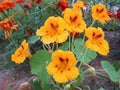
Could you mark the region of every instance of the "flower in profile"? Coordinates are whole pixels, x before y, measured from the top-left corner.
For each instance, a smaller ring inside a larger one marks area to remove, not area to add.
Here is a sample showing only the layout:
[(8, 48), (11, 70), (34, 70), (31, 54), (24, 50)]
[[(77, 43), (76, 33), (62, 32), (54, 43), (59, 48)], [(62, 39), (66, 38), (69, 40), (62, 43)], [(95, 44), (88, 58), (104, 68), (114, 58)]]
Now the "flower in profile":
[(110, 20), (110, 18), (108, 14), (107, 15), (107, 11), (105, 5), (101, 4), (97, 4), (93, 6), (92, 9), (92, 14), (93, 20), (99, 20), (103, 25), (105, 22), (105, 20)]
[(63, 13), (64, 15), (64, 19), (66, 22), (68, 26), (67, 25), (67, 29), (71, 32), (79, 32), (79, 33), (83, 32), (86, 28), (86, 24), (84, 20), (82, 20), (82, 13), (80, 11), (67, 8)]
[(16, 0), (17, 5), (19, 3), (23, 3), (27, 0)]
[(2, 21), (0, 21), (0, 29), (3, 30), (4, 30), (5, 38), (10, 38), (13, 30), (17, 30), (18, 29), (18, 25), (14, 25), (15, 23), (14, 19), (12, 17), (11, 15), (10, 20), (7, 18), (6, 18)]
[(29, 51), (28, 44), (25, 39), (24, 41), (23, 39), (23, 41), (20, 46), (15, 52), (15, 53), (11, 55), (11, 60), (16, 63), (19, 64), (24, 62), (26, 58), (31, 57), (31, 53)]
[(57, 5), (56, 7), (61, 9), (63, 12), (67, 7), (68, 9), (68, 4), (70, 3), (65, 0), (61, 0)]
[(45, 23), (44, 26), (43, 26), (39, 29), (38, 29), (36, 33), (38, 36), (42, 36), (41, 40), (42, 40), (43, 43), (48, 44), (56, 42), (57, 43), (61, 43), (66, 41), (68, 36), (68, 31), (65, 30), (66, 26), (66, 24), (63, 18), (59, 17), (56, 17), (52, 16), (48, 18)]
[(82, 1), (80, 1), (76, 2), (73, 6), (73, 9), (76, 10), (81, 11), (81, 7), (82, 9), (85, 5), (86, 4)]
[(70, 51), (56, 50), (58, 51), (53, 52), (52, 56), (52, 60), (48, 66), (46, 68), (48, 73), (52, 75), (53, 75), (53, 77), (55, 81), (60, 83), (64, 83), (70, 80), (74, 80), (79, 75), (79, 71), (77, 67), (75, 66), (76, 62), (76, 59), (74, 53)]
[(88, 39), (86, 42), (86, 47), (92, 50), (96, 51), (100, 54), (103, 55), (107, 55), (109, 52), (109, 45), (107, 41), (105, 39), (104, 41), (104, 36), (105, 36), (103, 31), (100, 27), (96, 28), (92, 27), (90, 27), (85, 30), (85, 34)]
[(116, 16), (119, 21), (120, 21), (120, 9), (118, 9), (117, 12)]

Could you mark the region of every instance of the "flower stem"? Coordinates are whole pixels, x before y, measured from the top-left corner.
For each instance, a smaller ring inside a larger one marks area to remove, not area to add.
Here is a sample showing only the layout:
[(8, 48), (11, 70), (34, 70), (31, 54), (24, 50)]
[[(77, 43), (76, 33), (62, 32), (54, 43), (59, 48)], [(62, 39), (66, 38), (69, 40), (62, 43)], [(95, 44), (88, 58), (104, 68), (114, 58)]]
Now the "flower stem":
[(69, 33), (69, 50), (71, 50), (71, 38)]
[(56, 43), (56, 50), (58, 50), (58, 43)]
[(90, 26), (91, 28), (93, 26), (96, 20), (94, 20)]
[(83, 63), (85, 59), (86, 53), (87, 55), (88, 48), (86, 48), (81, 60), (81, 62), (79, 66), (79, 69)]
[(10, 39), (10, 42), (14, 45), (15, 49), (17, 49), (17, 45), (16, 45), (14, 40), (12, 36)]
[(79, 87), (76, 86), (74, 87), (80, 90), (83, 90)]
[(74, 44), (74, 37), (75, 33), (73, 33), (72, 40), (72, 50), (73, 52)]

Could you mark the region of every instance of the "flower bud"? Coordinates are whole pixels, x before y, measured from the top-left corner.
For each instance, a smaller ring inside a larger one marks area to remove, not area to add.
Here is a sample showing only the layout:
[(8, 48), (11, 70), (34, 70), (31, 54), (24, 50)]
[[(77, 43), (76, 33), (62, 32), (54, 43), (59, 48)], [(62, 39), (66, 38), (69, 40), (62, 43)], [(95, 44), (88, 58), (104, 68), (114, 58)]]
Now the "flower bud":
[(70, 88), (70, 84), (67, 84), (64, 89), (65, 90), (69, 90)]
[(89, 72), (94, 76), (96, 76), (95, 68), (91, 67), (89, 67)]

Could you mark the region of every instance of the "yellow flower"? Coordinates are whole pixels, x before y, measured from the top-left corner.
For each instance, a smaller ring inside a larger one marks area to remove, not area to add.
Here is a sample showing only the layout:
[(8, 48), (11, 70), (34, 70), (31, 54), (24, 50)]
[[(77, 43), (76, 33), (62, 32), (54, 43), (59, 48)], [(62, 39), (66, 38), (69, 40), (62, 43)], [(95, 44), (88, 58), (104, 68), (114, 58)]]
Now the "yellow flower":
[(56, 82), (63, 83), (68, 81), (69, 80), (74, 80), (79, 74), (78, 68), (75, 66), (76, 62), (76, 59), (73, 53), (74, 52), (68, 51), (56, 50), (58, 51), (53, 52), (52, 56), (52, 60), (48, 66), (46, 68), (48, 73), (53, 75), (53, 79), (54, 78)]
[(100, 54), (103, 55), (107, 55), (109, 52), (109, 45), (107, 41), (105, 40), (104, 39), (104, 33), (102, 29), (98, 27), (99, 28), (90, 27), (85, 30), (85, 34), (88, 39), (86, 42), (86, 47), (92, 50), (96, 51)]
[(57, 43), (61, 43), (66, 41), (68, 36), (68, 31), (64, 30), (66, 29), (66, 24), (64, 20), (65, 19), (63, 19), (60, 17), (54, 17), (52, 16), (48, 18), (45, 23), (44, 26), (43, 26), (39, 29), (38, 29), (36, 33), (38, 36), (42, 36), (41, 40), (42, 40), (43, 43), (48, 44), (55, 42)]
[(86, 23), (85, 23), (83, 19), (82, 21), (82, 13), (76, 10), (71, 9), (67, 8), (66, 10), (65, 8), (64, 15), (64, 19), (68, 25), (67, 28), (70, 32), (80, 32), (80, 33), (84, 31), (86, 28)]
[(31, 53), (30, 53), (28, 48), (28, 44), (25, 39), (21, 44), (21, 46), (16, 50), (14, 54), (11, 55), (11, 57), (12, 61), (18, 64), (23, 63), (24, 62), (26, 58), (31, 57)]
[(110, 20), (110, 18), (108, 14), (107, 15), (107, 11), (105, 5), (101, 4), (97, 4), (93, 6), (92, 9), (92, 16), (94, 20), (99, 20), (103, 25), (105, 22), (105, 20)]
[(81, 11), (81, 7), (82, 9), (85, 5), (86, 4), (82, 1), (80, 1), (76, 2), (73, 6), (73, 9), (76, 10)]

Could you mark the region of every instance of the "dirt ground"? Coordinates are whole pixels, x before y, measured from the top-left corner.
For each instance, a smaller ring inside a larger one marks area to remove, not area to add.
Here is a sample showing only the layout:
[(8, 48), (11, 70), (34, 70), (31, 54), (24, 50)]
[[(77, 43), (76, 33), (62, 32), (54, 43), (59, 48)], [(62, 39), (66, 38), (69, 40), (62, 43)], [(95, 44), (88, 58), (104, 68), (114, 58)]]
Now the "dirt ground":
[[(25, 65), (14, 65), (12, 68), (12, 69), (4, 71), (0, 71), (0, 90), (5, 90), (9, 87), (12, 87), (12, 90), (31, 90), (29, 86), (30, 85), (26, 85), (26, 82), (29, 82), (34, 76), (30, 74), (30, 72), (29, 65), (27, 64)], [(96, 59), (91, 62), (90, 65), (94, 67), (95, 69), (100, 71), (103, 72), (104, 72), (104, 71), (101, 66), (100, 63), (102, 60), (106, 60), (112, 63), (117, 60), (120, 60), (120, 50), (119, 52), (120, 48), (120, 32), (116, 31), (117, 32), (113, 31), (109, 31), (111, 32), (105, 32), (106, 36), (106, 41), (107, 39), (110, 45), (110, 51), (109, 56), (108, 54), (105, 58), (105, 56), (98, 55)], [(109, 79), (110, 78), (106, 78), (99, 75), (94, 76), (96, 77), (88, 77), (86, 78), (81, 86), (82, 87), (86, 87), (90, 90), (96, 90), (101, 87), (105, 88), (105, 90), (117, 90), (114, 88), (118, 87), (118, 84), (116, 83), (111, 82)], [(23, 86), (28, 88), (26, 89), (20, 89), (21, 85), (23, 85)], [(74, 89), (77, 90), (79, 89)]]

